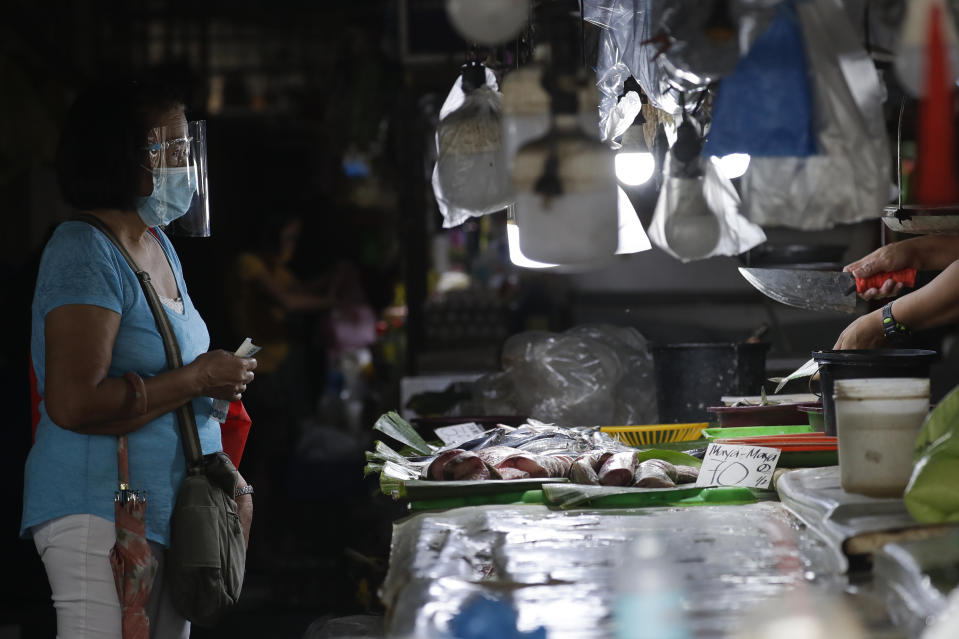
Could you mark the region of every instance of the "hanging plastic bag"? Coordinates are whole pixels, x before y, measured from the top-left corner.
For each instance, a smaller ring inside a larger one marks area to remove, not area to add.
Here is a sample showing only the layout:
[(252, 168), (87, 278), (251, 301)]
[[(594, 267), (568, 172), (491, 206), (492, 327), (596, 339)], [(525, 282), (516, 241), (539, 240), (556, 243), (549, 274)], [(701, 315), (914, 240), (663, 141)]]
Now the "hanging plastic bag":
[(720, 82), (712, 114), (712, 124), (704, 148), (705, 155), (720, 157), (735, 153), (744, 153), (753, 156), (783, 156), (804, 157), (814, 154), (816, 150), (812, 111), (812, 95), (809, 83), (801, 29), (796, 12), (789, 3), (783, 3), (768, 28), (756, 39), (748, 52), (737, 64), (734, 72)]
[(752, 157), (749, 168), (742, 181), (744, 212), (749, 219), (760, 225), (778, 225), (808, 230), (818, 230), (878, 217), (891, 197), (890, 157), (882, 108), (883, 90), (872, 60), (862, 48), (843, 10), (832, 0), (807, 0), (796, 5), (802, 28), (814, 99), (814, 122), (818, 154), (807, 157)]
[(613, 141), (625, 132), (642, 108), (640, 97), (636, 91), (625, 91), (625, 83), (631, 76), (629, 68), (621, 61), (612, 34), (609, 30), (604, 30), (600, 37), (597, 67), (597, 87), (600, 93), (599, 112), (599, 138), (615, 149), (619, 146)]
[(675, 93), (670, 93), (668, 81), (655, 61), (658, 51), (656, 45), (646, 43), (652, 38), (651, 17), (651, 0), (584, 0), (584, 19), (604, 29), (600, 42), (600, 52), (596, 71), (600, 89), (604, 96), (600, 106), (600, 122), (605, 122), (618, 97), (622, 92), (623, 84), (630, 75), (634, 76), (653, 105), (668, 113), (678, 113), (679, 107)]
[(732, 72), (739, 58), (738, 33), (738, 21), (732, 10), (732, 0), (712, 0), (704, 5), (700, 0), (673, 0), (666, 2), (655, 2), (653, 14), (657, 21), (656, 32), (652, 40), (657, 41), (657, 34), (668, 34), (668, 45), (655, 60), (673, 81), (690, 86), (704, 86)]
[(485, 84), (466, 93), (463, 89), (463, 76), (458, 77), (440, 112), (440, 119), (437, 129), (437, 158), (432, 177), (433, 192), (444, 220), (444, 229), (461, 224), (471, 217), (477, 217), (503, 210), (510, 202), (509, 182), (502, 142), (502, 115), (497, 83), (491, 70), (484, 67)]
[[(735, 188), (713, 162), (704, 162), (702, 177), (667, 177), (660, 194), (653, 217), (647, 232), (651, 241), (664, 251), (684, 262), (722, 255), (737, 255), (766, 241), (766, 237), (762, 229), (740, 214), (740, 201)], [(674, 161), (670, 157), (666, 163)]]

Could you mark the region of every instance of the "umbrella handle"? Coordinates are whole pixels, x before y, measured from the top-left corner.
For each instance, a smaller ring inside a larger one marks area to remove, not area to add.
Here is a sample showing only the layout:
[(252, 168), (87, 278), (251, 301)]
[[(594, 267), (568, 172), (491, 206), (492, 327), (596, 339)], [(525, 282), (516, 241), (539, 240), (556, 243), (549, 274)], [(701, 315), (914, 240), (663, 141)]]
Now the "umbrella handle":
[(126, 435), (119, 435), (117, 439), (117, 453), (118, 479), (121, 491), (129, 489), (130, 480), (129, 479), (129, 468), (127, 438)]

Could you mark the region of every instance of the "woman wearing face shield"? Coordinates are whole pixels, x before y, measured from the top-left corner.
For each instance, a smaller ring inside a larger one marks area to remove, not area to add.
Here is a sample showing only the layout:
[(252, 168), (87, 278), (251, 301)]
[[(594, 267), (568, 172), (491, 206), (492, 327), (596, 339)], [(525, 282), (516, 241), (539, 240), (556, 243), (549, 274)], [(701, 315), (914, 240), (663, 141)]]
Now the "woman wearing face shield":
[[(253, 379), (256, 360), (239, 358), (223, 350), (209, 351), (209, 334), (188, 293), (178, 257), (161, 227), (184, 215), (199, 195), (194, 144), (182, 103), (158, 87), (133, 83), (113, 83), (97, 86), (80, 95), (67, 114), (61, 133), (57, 167), (62, 195), (77, 210), (88, 212), (106, 224), (142, 270), (147, 271), (162, 301), (180, 347), (184, 367), (168, 370), (161, 336), (137, 278), (121, 254), (100, 230), (83, 221), (68, 221), (58, 226), (44, 250), (33, 300), (31, 350), (41, 402), (35, 441), (27, 459), (21, 536), (34, 538), (50, 582), (60, 637), (121, 637), (121, 608), (108, 555), (116, 540), (113, 517), (117, 475), (117, 435), (126, 435), (132, 487), (147, 491), (146, 537), (159, 564), (147, 609), (152, 637), (189, 637), (190, 624), (172, 608), (163, 580), (163, 549), (169, 543), (170, 515), (185, 468), (174, 409), (192, 401), (203, 454), (221, 450), (219, 424), (211, 417), (212, 399), (237, 400)], [(253, 501), (249, 493), (236, 496), (244, 533), (248, 539)]]

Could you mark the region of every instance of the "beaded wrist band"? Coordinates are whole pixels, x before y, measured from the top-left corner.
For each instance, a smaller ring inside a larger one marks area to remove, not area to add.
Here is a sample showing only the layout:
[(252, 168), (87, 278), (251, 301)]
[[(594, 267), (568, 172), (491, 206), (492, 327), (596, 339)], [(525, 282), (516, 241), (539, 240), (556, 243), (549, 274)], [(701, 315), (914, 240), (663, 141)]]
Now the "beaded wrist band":
[(892, 302), (890, 302), (882, 308), (882, 326), (884, 335), (887, 341), (891, 344), (898, 344), (904, 341), (911, 333), (908, 327), (894, 318), (892, 314)]

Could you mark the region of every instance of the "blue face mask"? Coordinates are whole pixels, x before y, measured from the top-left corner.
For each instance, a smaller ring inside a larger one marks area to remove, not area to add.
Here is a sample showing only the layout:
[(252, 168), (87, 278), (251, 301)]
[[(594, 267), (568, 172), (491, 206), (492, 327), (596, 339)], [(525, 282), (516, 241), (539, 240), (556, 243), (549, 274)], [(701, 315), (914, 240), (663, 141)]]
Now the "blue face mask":
[(171, 222), (183, 216), (190, 208), (196, 189), (196, 182), (191, 180), (190, 167), (175, 167), (153, 169), (153, 191), (151, 195), (138, 199), (137, 210), (140, 217), (148, 227), (166, 226)]

